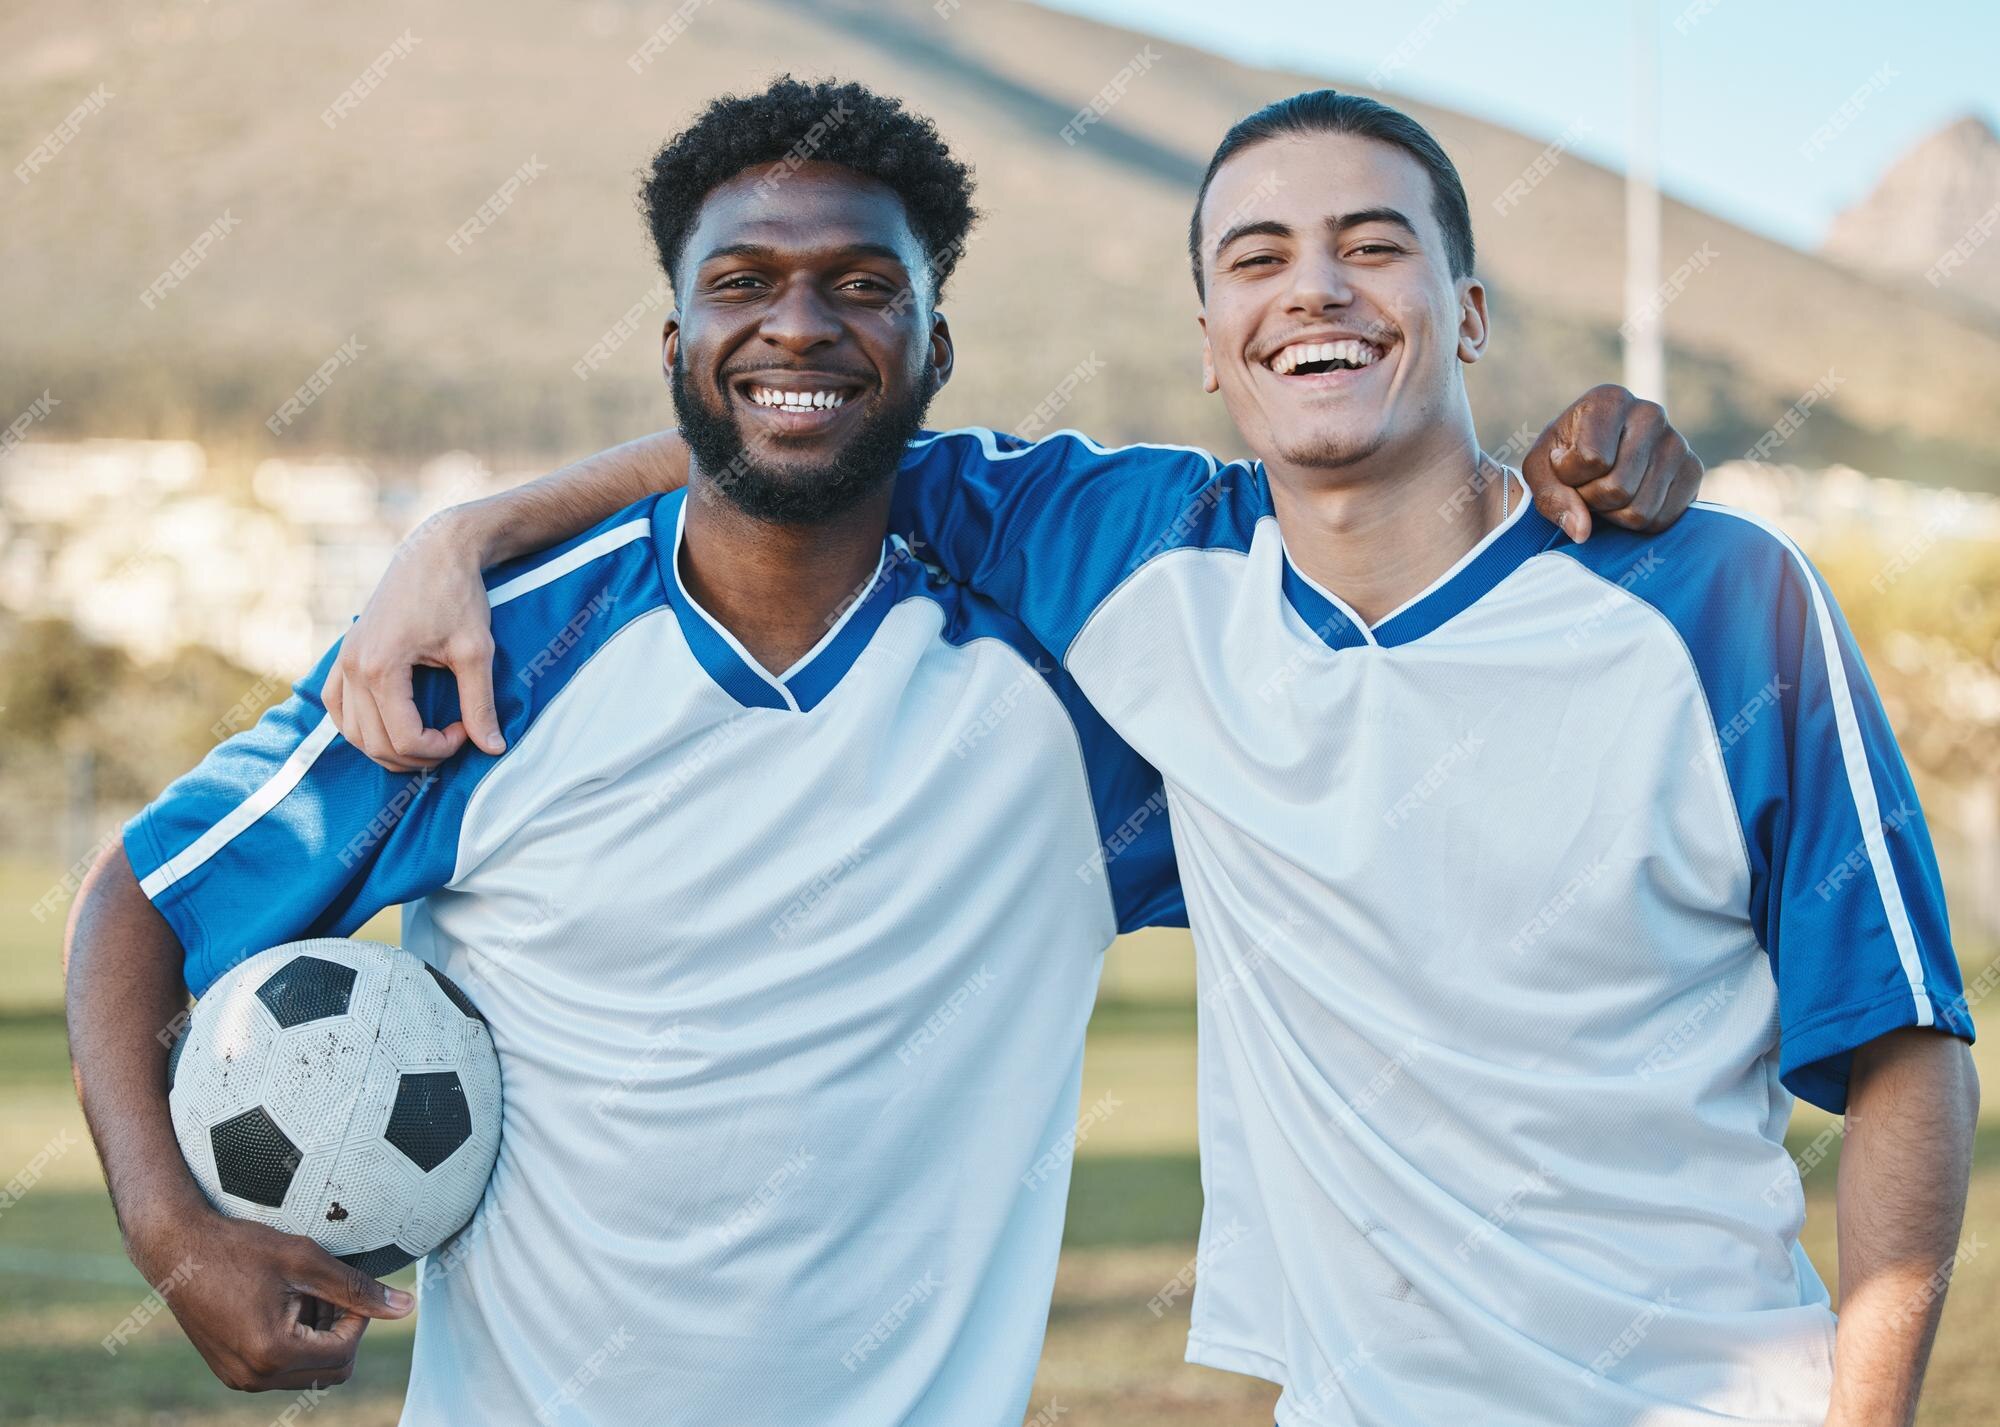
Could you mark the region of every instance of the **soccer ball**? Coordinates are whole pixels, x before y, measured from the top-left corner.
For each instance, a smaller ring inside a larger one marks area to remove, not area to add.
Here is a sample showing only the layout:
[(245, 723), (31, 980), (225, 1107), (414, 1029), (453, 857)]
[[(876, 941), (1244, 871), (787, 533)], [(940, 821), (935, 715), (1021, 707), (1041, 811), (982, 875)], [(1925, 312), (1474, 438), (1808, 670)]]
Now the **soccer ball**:
[(176, 1137), (195, 1179), (220, 1212), (311, 1238), (340, 1260), (381, 1278), (435, 1249), (471, 1220), (497, 1157), (501, 1121), (500, 1068), (489, 1027), (456, 984), (416, 956), (383, 944), (339, 938), (292, 942), (251, 957), (218, 980), (198, 1001), (168, 1060), (169, 1100)]

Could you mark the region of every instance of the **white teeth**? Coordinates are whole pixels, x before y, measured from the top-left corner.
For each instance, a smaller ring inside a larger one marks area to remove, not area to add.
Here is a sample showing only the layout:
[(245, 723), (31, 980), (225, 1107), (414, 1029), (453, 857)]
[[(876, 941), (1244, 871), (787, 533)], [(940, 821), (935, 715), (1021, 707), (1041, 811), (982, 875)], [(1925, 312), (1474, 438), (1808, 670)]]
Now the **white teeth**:
[(1343, 361), (1353, 368), (1373, 365), (1381, 357), (1378, 349), (1366, 342), (1353, 339), (1344, 339), (1339, 341), (1322, 343), (1295, 343), (1283, 349), (1269, 361), (1270, 369), (1280, 375), (1292, 374), (1301, 364), (1332, 361)]
[(784, 390), (753, 386), (750, 390), (751, 399), (757, 404), (790, 411), (802, 411), (837, 408), (845, 403), (846, 395), (841, 392)]

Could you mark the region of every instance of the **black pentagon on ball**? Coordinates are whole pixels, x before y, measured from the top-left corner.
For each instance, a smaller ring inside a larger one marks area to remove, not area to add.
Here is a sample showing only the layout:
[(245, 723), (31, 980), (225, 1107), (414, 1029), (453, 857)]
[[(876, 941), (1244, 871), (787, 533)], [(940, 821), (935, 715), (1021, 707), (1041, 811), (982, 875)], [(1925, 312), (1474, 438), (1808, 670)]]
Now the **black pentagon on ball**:
[(462, 1013), (485, 1024), (486, 1019), (471, 1000), (455, 982), (435, 967), (426, 962), (424, 968), (444, 993)]
[(227, 1194), (269, 1207), (280, 1208), (300, 1159), (300, 1152), (261, 1106), (212, 1126), (209, 1132), (220, 1186)]
[(311, 1021), (344, 1014), (348, 1008), (356, 973), (353, 968), (310, 955), (299, 955), (265, 980), (255, 993), (271, 1012), (280, 1028), (288, 1028)]
[(462, 1082), (454, 1071), (403, 1074), (385, 1133), (386, 1140), (426, 1173), (435, 1168), (471, 1137), (471, 1117)]
[(393, 1242), (380, 1248), (338, 1256), (339, 1261), (355, 1267), (371, 1277), (381, 1279), (413, 1262), (418, 1257)]

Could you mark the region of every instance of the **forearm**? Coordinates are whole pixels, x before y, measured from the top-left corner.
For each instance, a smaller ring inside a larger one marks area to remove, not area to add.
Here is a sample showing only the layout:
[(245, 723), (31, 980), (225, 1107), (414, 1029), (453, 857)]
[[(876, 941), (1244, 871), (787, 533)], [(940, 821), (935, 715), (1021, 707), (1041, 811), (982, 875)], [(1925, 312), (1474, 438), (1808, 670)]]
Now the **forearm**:
[[(167, 1100), (166, 1065), (170, 1034), (187, 1003), (180, 973), (181, 948), (170, 927), (142, 894), (121, 846), (114, 846), (100, 860), (82, 885), (71, 919), (65, 958), (67, 1016), (73, 1071), (82, 1105), (128, 1245), (134, 1254), (147, 1226), (206, 1206), (204, 1199), (186, 1167), (173, 1132)], [(142, 1273), (160, 1267), (139, 1263)]]
[(1920, 1388), (1959, 1247), (1977, 1116), (1978, 1084), (1965, 1045), (1933, 1031), (1902, 1031), (1857, 1051), (1838, 1181), (1838, 1233), (1841, 1298), (1829, 1427), (1902, 1427), (1913, 1422)]
[(574, 536), (649, 495), (678, 489), (688, 482), (689, 450), (676, 430), (668, 430), (638, 438), (578, 460), (524, 486), (449, 510), (442, 516), (455, 538), (477, 552), (482, 566), (536, 551)]

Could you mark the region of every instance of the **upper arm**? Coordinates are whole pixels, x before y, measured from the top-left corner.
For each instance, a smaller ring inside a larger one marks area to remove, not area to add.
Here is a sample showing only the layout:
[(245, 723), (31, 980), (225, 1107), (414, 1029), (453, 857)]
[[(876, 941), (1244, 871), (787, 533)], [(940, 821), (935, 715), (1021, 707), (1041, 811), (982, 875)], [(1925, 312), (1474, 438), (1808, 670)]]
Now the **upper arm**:
[(1832, 595), (1802, 555), (1786, 546), (1771, 581), (1772, 659), (1767, 677), (1775, 717), (1759, 716), (1755, 697), (1713, 712), (1729, 724), (1723, 735), (1745, 829), (1753, 883), (1751, 912), (1778, 983), (1781, 1024), (1780, 1075), (1795, 1094), (1836, 1113), (1843, 1111), (1856, 1050), (1903, 1027), (1929, 1027), (1969, 1040), (1974, 1034), (1951, 942), (1942, 880), (1916, 792), (1871, 678)]
[(409, 776), (381, 769), (340, 737), (326, 715), (318, 694), (338, 647), (255, 726), (219, 745), (125, 825), (122, 844), (140, 890), (170, 926), (183, 951), (183, 980), (196, 995), (237, 962), (268, 947), (308, 935), (347, 935), (382, 908), (419, 897), (450, 881), (456, 857), (457, 823), (472, 785), (493, 760), (468, 749), (439, 769)]
[(1220, 465), (1212, 455), (1192, 448), (1148, 445), (1108, 448), (1067, 430), (1033, 443), (978, 427), (923, 435), (911, 443), (902, 463), (891, 514), (894, 529), (907, 535), (918, 554), (1020, 618), (1047, 647), (1061, 654), (1091, 613), (1137, 566), (1166, 549), (1203, 541), (1216, 523), (1236, 518), (1252, 483), (1245, 467)]

